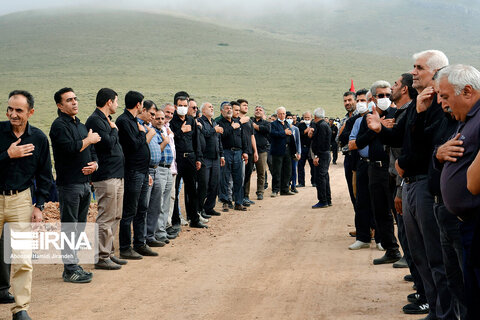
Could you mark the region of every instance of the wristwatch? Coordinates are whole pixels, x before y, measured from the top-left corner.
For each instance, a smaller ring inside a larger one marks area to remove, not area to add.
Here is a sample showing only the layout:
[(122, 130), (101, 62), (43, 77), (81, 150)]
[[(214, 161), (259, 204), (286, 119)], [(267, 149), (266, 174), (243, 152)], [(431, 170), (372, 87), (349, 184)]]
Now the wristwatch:
[(40, 204), (36, 204), (35, 207), (39, 209), (43, 212), (45, 208), (45, 205), (44, 204), (38, 205)]

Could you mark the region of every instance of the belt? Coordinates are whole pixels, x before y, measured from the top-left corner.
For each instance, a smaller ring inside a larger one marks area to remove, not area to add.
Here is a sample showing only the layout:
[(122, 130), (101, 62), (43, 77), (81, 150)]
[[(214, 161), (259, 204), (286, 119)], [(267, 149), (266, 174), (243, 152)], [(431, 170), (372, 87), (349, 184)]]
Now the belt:
[(149, 168), (156, 169), (158, 166), (159, 165), (149, 165)]
[(0, 191), (0, 195), (7, 196), (17, 195), (17, 194), (22, 192), (26, 190), (27, 189), (22, 189), (24, 190), (4, 190)]
[(434, 198), (434, 202), (437, 204), (443, 204), (443, 200), (441, 195), (435, 195)]
[(240, 148), (233, 147), (229, 149), (232, 151), (238, 151), (242, 149)]
[(186, 158), (195, 153), (191, 152), (188, 152), (186, 153), (181, 153), (182, 156), (183, 154), (183, 158)]
[(360, 156), (360, 160), (364, 161), (375, 166), (380, 167), (384, 167), (388, 166), (388, 163), (387, 163), (380, 161), (373, 161), (367, 158), (361, 157)]
[(427, 175), (416, 175), (418, 176), (406, 177), (404, 178), (404, 182), (408, 184), (412, 183), (413, 182), (419, 181), (427, 178)]
[(171, 164), (158, 163), (160, 164), (158, 165), (159, 167), (170, 168), (171, 166)]

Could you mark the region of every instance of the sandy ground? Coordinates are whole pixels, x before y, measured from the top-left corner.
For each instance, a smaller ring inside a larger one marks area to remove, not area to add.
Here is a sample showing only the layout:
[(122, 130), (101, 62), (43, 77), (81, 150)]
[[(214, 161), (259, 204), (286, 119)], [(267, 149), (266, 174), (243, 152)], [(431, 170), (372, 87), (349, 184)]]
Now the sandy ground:
[[(330, 167), (330, 175), (334, 206), (324, 209), (310, 209), (316, 202), (316, 191), (309, 183), (295, 196), (270, 197), (270, 189), (266, 191), (264, 201), (257, 201), (247, 212), (231, 211), (211, 219), (208, 230), (184, 228), (181, 236), (162, 248), (154, 248), (160, 253), (159, 257), (147, 257), (139, 261), (131, 261), (119, 271), (93, 270), (93, 266), (87, 265), (85, 269), (94, 271), (94, 278), (91, 284), (78, 284), (64, 283), (61, 277), (62, 265), (35, 265), (30, 313), (33, 319), (418, 319), (423, 317), (402, 314), (401, 307), (407, 303), (406, 296), (413, 291), (410, 283), (402, 281), (407, 269), (395, 269), (390, 265), (373, 266), (372, 260), (383, 255), (373, 244), (370, 249), (351, 251), (346, 248), (355, 240), (347, 235), (353, 228), (353, 212), (343, 174), (343, 166), (340, 158), (338, 164)], [(9, 306), (1, 304), (0, 319), (10, 319)], [(252, 175), (252, 189), (254, 191), (256, 176)]]

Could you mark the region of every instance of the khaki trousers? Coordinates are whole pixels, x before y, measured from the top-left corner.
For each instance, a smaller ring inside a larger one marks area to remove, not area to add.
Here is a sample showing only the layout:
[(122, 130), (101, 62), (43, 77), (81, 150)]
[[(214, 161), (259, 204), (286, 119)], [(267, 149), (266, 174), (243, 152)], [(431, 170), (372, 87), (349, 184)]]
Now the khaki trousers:
[[(0, 233), (3, 228), (4, 223), (11, 222), (31, 223), (33, 209), (30, 189), (27, 189), (19, 193), (9, 196), (0, 195)], [(12, 276), (11, 285), (15, 299), (15, 304), (11, 309), (14, 314), (20, 311), (28, 309), (31, 299), (31, 295), (32, 273), (33, 269), (32, 265), (31, 258), (26, 259), (22, 259), (21, 263), (16, 264), (12, 264)], [(17, 231), (32, 231), (25, 223), (25, 230), (14, 229)], [(20, 254), (27, 254), (28, 250), (22, 250)], [(29, 250), (29, 258), (31, 256), (31, 250)]]
[(102, 260), (108, 259), (112, 255), (114, 255), (114, 240), (122, 215), (124, 191), (124, 179), (113, 178), (106, 180), (93, 182), (98, 203), (98, 214), (96, 218), (96, 222), (98, 226), (99, 259)]
[(258, 160), (255, 164), (256, 168), (257, 180), (257, 189), (256, 193), (258, 197), (258, 195), (263, 195), (264, 191), (265, 178), (265, 174), (267, 167), (267, 162), (268, 154), (267, 152), (263, 152), (258, 154)]

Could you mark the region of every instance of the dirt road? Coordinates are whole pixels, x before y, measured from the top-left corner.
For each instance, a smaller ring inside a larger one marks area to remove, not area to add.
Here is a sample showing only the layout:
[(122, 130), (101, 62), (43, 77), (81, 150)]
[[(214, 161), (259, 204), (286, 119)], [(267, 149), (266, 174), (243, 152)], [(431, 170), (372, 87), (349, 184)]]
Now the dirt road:
[[(268, 189), (264, 201), (259, 201), (246, 212), (232, 211), (211, 219), (208, 230), (184, 229), (181, 236), (162, 248), (154, 249), (160, 253), (159, 257), (147, 257), (139, 261), (131, 261), (119, 271), (93, 270), (94, 278), (91, 284), (79, 284), (63, 283), (61, 276), (62, 266), (35, 265), (31, 308), (29, 312), (33, 319), (247, 319), (415, 319), (423, 317), (404, 315), (400, 309), (406, 303), (406, 295), (412, 292), (411, 283), (404, 282), (405, 269), (394, 269), (389, 265), (373, 266), (372, 259), (383, 255), (373, 244), (371, 249), (351, 251), (346, 248), (355, 240), (347, 235), (353, 229), (353, 212), (343, 174), (343, 164), (330, 167), (330, 175), (334, 206), (324, 209), (310, 209), (316, 201), (316, 191), (309, 184), (296, 195), (271, 198)], [(0, 319), (10, 319), (9, 306), (1, 305)], [(90, 271), (93, 266), (85, 266)]]

